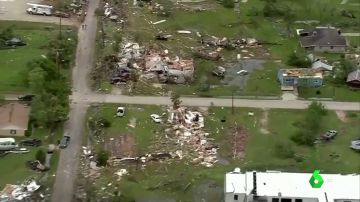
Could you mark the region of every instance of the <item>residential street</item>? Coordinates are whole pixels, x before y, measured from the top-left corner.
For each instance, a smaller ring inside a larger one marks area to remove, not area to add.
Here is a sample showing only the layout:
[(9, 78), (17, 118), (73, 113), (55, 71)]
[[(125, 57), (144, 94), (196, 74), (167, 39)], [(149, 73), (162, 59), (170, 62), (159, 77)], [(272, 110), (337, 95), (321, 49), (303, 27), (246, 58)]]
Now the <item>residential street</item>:
[[(171, 104), (170, 97), (146, 96), (131, 96), (117, 95), (101, 94), (89, 93), (85, 95), (82, 93), (75, 93), (72, 97), (73, 100), (79, 103), (81, 102), (86, 103), (120, 103), (135, 104), (158, 105), (167, 105)], [(262, 100), (240, 99), (234, 99), (234, 107), (245, 107), (264, 108), (295, 109), (305, 109), (311, 101), (297, 100)], [(210, 106), (212, 102), (216, 106), (232, 107), (232, 100), (229, 98), (209, 98), (187, 97), (181, 97), (182, 104), (189, 106)], [(360, 111), (360, 102), (346, 102), (326, 101), (322, 101), (326, 108), (330, 110), (358, 111)]]
[[(70, 118), (64, 126), (64, 133), (72, 137), (68, 148), (62, 150), (60, 154), (60, 158), (53, 191), (52, 200), (54, 202), (68, 202), (72, 201), (74, 191), (74, 187), (77, 173), (79, 154), (82, 142), (82, 138), (85, 115), (87, 110), (87, 104), (81, 103), (83, 104), (71, 104)], [(97, 24), (96, 17), (94, 13), (96, 8), (99, 3), (99, 0), (93, 0), (89, 2), (88, 14), (84, 22), (88, 25), (86, 30), (79, 30), (78, 37), (79, 41), (76, 54), (76, 64), (73, 70), (72, 78), (73, 86), (73, 91), (79, 91), (84, 93), (79, 96), (79, 100), (89, 91), (87, 83), (87, 75), (92, 66), (93, 62)]]

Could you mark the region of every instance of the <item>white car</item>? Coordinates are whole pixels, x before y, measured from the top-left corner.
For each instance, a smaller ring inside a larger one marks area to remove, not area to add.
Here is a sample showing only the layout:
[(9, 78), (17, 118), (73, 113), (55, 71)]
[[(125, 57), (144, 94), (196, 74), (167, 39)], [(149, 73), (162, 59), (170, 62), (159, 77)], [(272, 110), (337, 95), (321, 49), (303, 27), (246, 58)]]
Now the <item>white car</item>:
[(161, 123), (162, 121), (160, 116), (156, 114), (151, 114), (150, 116), (152, 120), (156, 123)]
[(247, 75), (248, 73), (249, 72), (245, 70), (241, 70), (237, 72), (237, 74), (243, 76), (243, 75)]
[(118, 107), (117, 110), (117, 114), (116, 112), (117, 117), (123, 117), (125, 114), (125, 108), (123, 107)]

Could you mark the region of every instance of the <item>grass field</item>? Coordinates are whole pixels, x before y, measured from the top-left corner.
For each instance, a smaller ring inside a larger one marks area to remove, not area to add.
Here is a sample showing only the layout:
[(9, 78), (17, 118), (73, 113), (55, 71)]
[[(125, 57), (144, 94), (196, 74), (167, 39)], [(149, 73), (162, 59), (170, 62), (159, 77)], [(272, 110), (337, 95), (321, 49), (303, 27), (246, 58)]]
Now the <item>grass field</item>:
[[(297, 145), (289, 139), (296, 131), (295, 123), (303, 118), (305, 111), (299, 110), (268, 110), (267, 126), (262, 125), (263, 110), (246, 108), (236, 108), (233, 115), (230, 108), (210, 107), (205, 120), (205, 129), (219, 146), (219, 158), (222, 162), (211, 168), (190, 164), (185, 161), (177, 160), (154, 162), (147, 163), (145, 169), (137, 169), (131, 166), (127, 168), (131, 175), (115, 181), (113, 172), (125, 166), (104, 168), (100, 178), (96, 179), (95, 188), (106, 187), (110, 182), (113, 186), (106, 188), (106, 192), (117, 189), (129, 196), (138, 199), (144, 198), (157, 200), (166, 199), (174, 199), (186, 201), (191, 201), (199, 197), (204, 198), (211, 202), (221, 201), (222, 197), (224, 174), (235, 167), (239, 167), (243, 170), (273, 170), (307, 172), (312, 172), (317, 169), (324, 173), (352, 173), (360, 171), (359, 154), (349, 148), (350, 141), (358, 137), (360, 112), (347, 117), (347, 122), (340, 121), (334, 112), (330, 111), (322, 120), (319, 134), (331, 129), (339, 131), (339, 135), (332, 141), (318, 145), (312, 148)], [(162, 125), (156, 125), (149, 120), (150, 113), (162, 113), (165, 108), (157, 106), (132, 106), (126, 105), (127, 109), (125, 118), (114, 118), (114, 113), (117, 106), (113, 105), (103, 105), (98, 112), (112, 122), (112, 126), (106, 130), (106, 135), (131, 133), (136, 137), (138, 151), (147, 152), (150, 145), (159, 144), (156, 140), (163, 131)], [(244, 161), (232, 159), (233, 154), (232, 127), (241, 125), (248, 134)], [(296, 156), (301, 156), (301, 160), (294, 158), (281, 158), (277, 156), (275, 147), (279, 144), (290, 144), (294, 149)], [(136, 118), (138, 124), (134, 130), (126, 125), (131, 118)], [(205, 193), (201, 187), (209, 184), (216, 188)], [(264, 127), (268, 130), (268, 134), (261, 132)], [(255, 116), (249, 116), (247, 112), (254, 112)], [(97, 192), (99, 197), (103, 192)], [(338, 157), (332, 157), (334, 153)]]
[(0, 68), (1, 72), (0, 77), (0, 92), (22, 92), (27, 90), (24, 81), (26, 78), (26, 73), (27, 63), (35, 59), (41, 58), (46, 52), (45, 46), (48, 45), (49, 40), (55, 33), (56, 25), (38, 23), (24, 22), (0, 21), (0, 31), (4, 28), (13, 27), (15, 35), (25, 40), (28, 45), (12, 49), (0, 50), (1, 60)]

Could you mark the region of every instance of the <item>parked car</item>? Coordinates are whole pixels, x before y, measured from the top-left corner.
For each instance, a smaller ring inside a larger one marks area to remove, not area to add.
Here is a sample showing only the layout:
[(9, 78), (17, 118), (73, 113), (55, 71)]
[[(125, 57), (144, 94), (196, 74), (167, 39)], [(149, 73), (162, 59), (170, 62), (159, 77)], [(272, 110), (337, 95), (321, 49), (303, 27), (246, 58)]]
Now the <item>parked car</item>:
[(19, 46), (25, 46), (26, 44), (24, 41), (19, 38), (12, 38), (12, 39), (5, 41), (5, 45), (8, 46), (14, 47)]
[(34, 138), (30, 138), (32, 139), (28, 139), (22, 140), (19, 144), (22, 146), (33, 146), (37, 147), (41, 145), (42, 141), (38, 139)]
[(59, 147), (60, 148), (62, 149), (67, 148), (70, 142), (70, 138), (71, 140), (70, 136), (66, 135), (64, 135), (60, 142)]
[(18, 100), (23, 101), (32, 101), (32, 100), (35, 96), (36, 95), (29, 94), (27, 95), (20, 96), (19, 95)]
[(161, 123), (161, 121), (162, 121), (160, 116), (156, 114), (151, 114), (150, 116), (152, 120), (156, 123)]
[(213, 75), (218, 77), (223, 78), (225, 76), (226, 70), (224, 67), (220, 66), (219, 66), (215, 68), (212, 72)]
[(351, 148), (357, 151), (360, 151), (360, 139), (352, 141), (351, 142), (350, 148)]
[(241, 70), (237, 72), (238, 75), (243, 76), (248, 74), (248, 71), (244, 70)]
[(123, 117), (125, 114), (125, 108), (123, 107), (118, 107), (117, 110), (116, 116), (121, 117)]
[(69, 18), (70, 16), (70, 14), (63, 12), (59, 11), (55, 11), (54, 14), (54, 16), (64, 18)]
[(338, 132), (335, 130), (331, 130), (327, 131), (324, 135), (323, 133), (322, 137), (324, 140), (329, 140), (334, 139)]

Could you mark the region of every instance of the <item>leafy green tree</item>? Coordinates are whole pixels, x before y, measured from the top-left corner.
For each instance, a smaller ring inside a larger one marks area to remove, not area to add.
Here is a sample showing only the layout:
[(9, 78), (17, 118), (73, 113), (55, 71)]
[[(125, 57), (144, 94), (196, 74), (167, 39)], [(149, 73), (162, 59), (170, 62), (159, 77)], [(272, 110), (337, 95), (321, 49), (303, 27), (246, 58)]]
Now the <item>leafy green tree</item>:
[(288, 57), (287, 63), (288, 65), (300, 68), (306, 68), (310, 66), (311, 64), (311, 63), (310, 59), (307, 58), (305, 54), (301, 53), (292, 52)]
[(46, 73), (41, 67), (37, 67), (33, 69), (29, 72), (28, 80), (29, 84), (29, 87), (33, 93), (39, 93), (43, 91), (45, 87), (45, 83)]
[(37, 151), (35, 155), (36, 160), (37, 160), (42, 164), (44, 164), (46, 159), (46, 153), (41, 149), (37, 150)]
[(173, 104), (173, 109), (178, 109), (180, 106), (182, 101), (180, 99), (180, 94), (177, 94), (179, 93), (173, 91), (171, 94), (171, 97), (170, 98)]
[(288, 143), (277, 143), (275, 146), (275, 154), (279, 157), (285, 159), (289, 158), (293, 158), (295, 154), (292, 144)]
[(223, 0), (222, 3), (225, 8), (234, 8), (234, 0)]
[(109, 152), (103, 149), (101, 149), (97, 154), (97, 165), (100, 166), (107, 166), (107, 162), (109, 158), (110, 155)]
[(12, 27), (9, 27), (5, 28), (5, 29), (1, 31), (0, 35), (0, 39), (4, 40), (8, 40), (14, 37), (15, 35), (14, 31)]
[(323, 105), (319, 102), (312, 102), (308, 107), (305, 116), (301, 122), (297, 125), (298, 129), (298, 131), (290, 138), (299, 145), (303, 145), (312, 146), (318, 134), (322, 117), (327, 114), (327, 111)]

